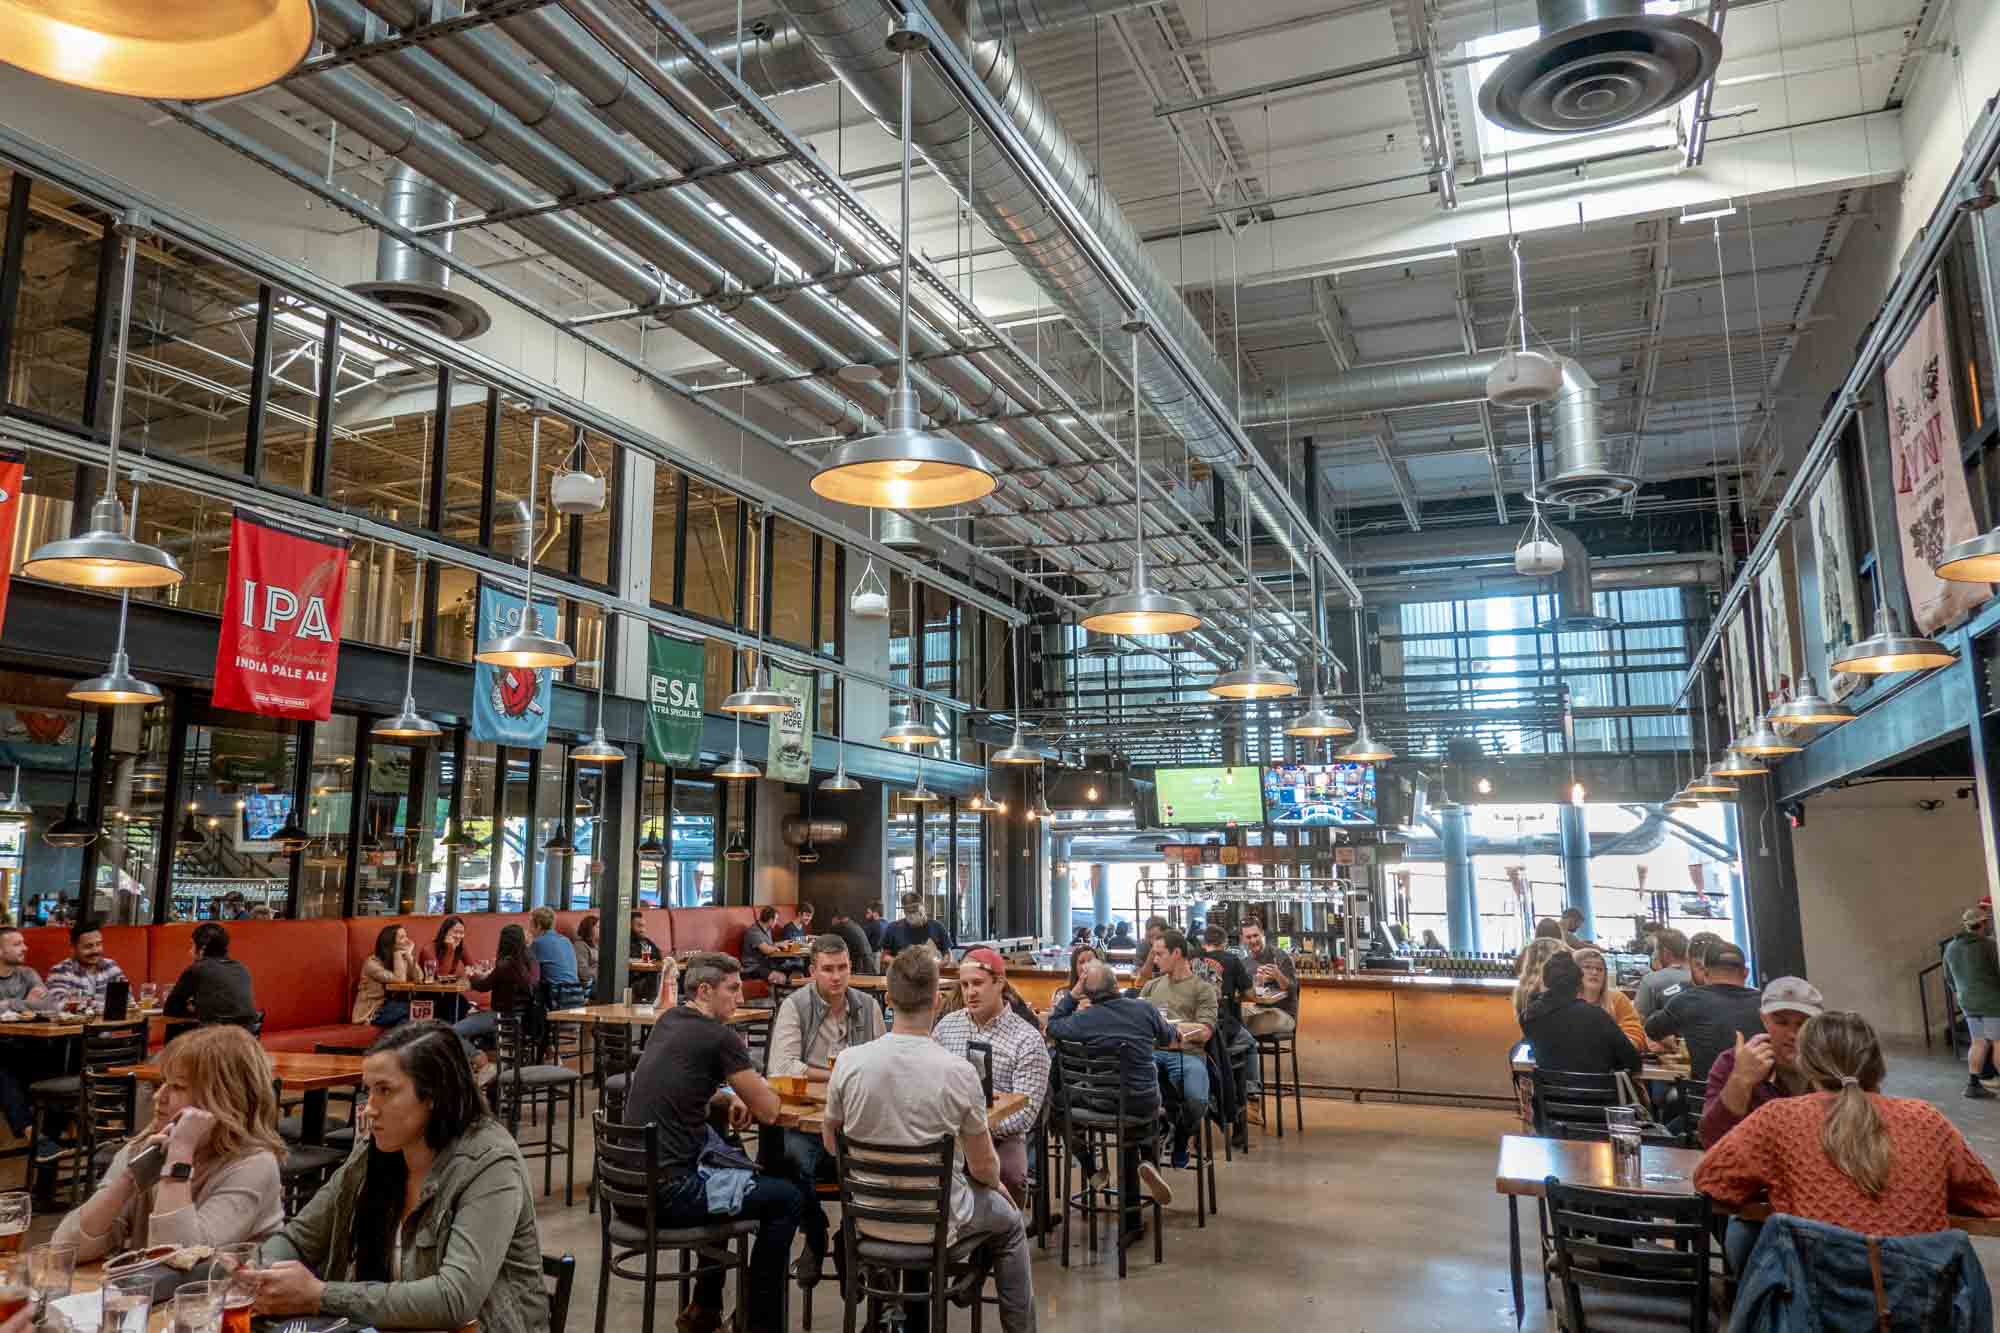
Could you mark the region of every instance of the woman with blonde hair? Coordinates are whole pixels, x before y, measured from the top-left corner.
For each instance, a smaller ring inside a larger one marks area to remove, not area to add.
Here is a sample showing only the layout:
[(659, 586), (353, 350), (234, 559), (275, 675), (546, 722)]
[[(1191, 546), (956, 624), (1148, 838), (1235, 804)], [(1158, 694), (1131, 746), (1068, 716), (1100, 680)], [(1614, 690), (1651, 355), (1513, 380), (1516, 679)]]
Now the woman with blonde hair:
[(1611, 982), (1608, 964), (1602, 952), (1593, 946), (1572, 951), (1583, 977), (1579, 994), (1584, 1001), (1600, 1008), (1612, 1018), (1626, 1037), (1642, 1053), (1648, 1049), (1643, 1022), (1630, 998)]
[(214, 1247), (262, 1239), (283, 1225), (279, 1163), (284, 1146), (277, 1132), (277, 1110), (268, 1058), (248, 1031), (233, 1025), (213, 1025), (186, 1032), (162, 1049), (151, 1124), (118, 1150), (93, 1196), (62, 1219), (53, 1240), (78, 1246), (78, 1261), (85, 1264), (124, 1250), (164, 1244)]
[(1560, 938), (1538, 937), (1531, 941), (1520, 955), (1517, 984), (1513, 997), (1517, 1018), (1543, 990), (1542, 973), (1549, 959), (1559, 953), (1569, 953), (1568, 945)]
[[(2000, 1218), (2000, 1183), (1951, 1122), (1931, 1102), (1880, 1094), (1886, 1065), (1874, 1030), (1858, 1012), (1827, 1011), (1807, 1021), (1797, 1040), (1797, 1065), (1809, 1088), (1807, 1094), (1768, 1101), (1723, 1136), (1704, 1156), (1692, 1179), (1696, 1189), (1729, 1210), (1767, 1196), (1773, 1213), (1785, 1213), (1875, 1236), (1906, 1236), (1945, 1230), (1951, 1214)], [(1728, 1246), (1738, 1271), (1754, 1239), (1754, 1229), (1732, 1222)]]

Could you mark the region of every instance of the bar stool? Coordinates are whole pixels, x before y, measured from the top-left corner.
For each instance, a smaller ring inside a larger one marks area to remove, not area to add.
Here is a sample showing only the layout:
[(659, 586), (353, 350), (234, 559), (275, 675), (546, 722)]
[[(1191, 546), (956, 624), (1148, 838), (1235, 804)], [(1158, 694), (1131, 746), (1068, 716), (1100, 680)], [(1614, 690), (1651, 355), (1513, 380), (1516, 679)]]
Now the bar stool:
[[(147, 1020), (141, 1019), (85, 1024), (81, 1039), (80, 1072), (37, 1080), (28, 1087), (32, 1113), (27, 1149), (31, 1175), (46, 1171), (51, 1175), (49, 1186), (52, 1196), (66, 1187), (79, 1203), (93, 1183), (92, 1158), (93, 1144), (84, 1104), (84, 1075), (123, 1065), (142, 1064), (147, 1048)], [(71, 1115), (79, 1120), (77, 1140), (65, 1146), (49, 1134), (52, 1116)], [(41, 1154), (40, 1147), (46, 1137), (58, 1145), (53, 1153)]]
[[(991, 1272), (991, 1248), (986, 1238), (947, 1244), (956, 1143), (950, 1135), (922, 1145), (883, 1144), (851, 1139), (843, 1131), (837, 1141), (837, 1172), (842, 1209), (841, 1246), (845, 1269), (843, 1333), (857, 1333), (856, 1307), (865, 1298), (869, 1303), (868, 1329), (880, 1327), (882, 1306), (928, 1305), (928, 1333), (944, 1333), (947, 1301), (972, 1307), (974, 1330), (980, 1328), (984, 1286)], [(868, 1233), (870, 1228), (928, 1229), (928, 1240), (885, 1240)], [(907, 1278), (918, 1273), (929, 1279), (925, 1290), (910, 1291)], [(857, 1157), (864, 1180), (857, 1182), (853, 1174)]]
[[(1297, 1026), (1290, 1030), (1254, 1035), (1262, 1085), (1259, 1102), (1266, 1121), (1265, 1128), (1269, 1132), (1271, 1119), (1269, 1103), (1275, 1096), (1277, 1136), (1284, 1138), (1283, 1111), (1287, 1084), (1284, 1077), (1284, 1059), (1289, 1054), (1291, 1065), (1290, 1088), (1294, 1104), (1295, 1128), (1303, 1135), (1302, 1095), (1300, 1091), (1297, 1050)], [(1268, 1061), (1269, 1074), (1264, 1073)]]
[[(656, 1124), (626, 1125), (615, 1123), (600, 1109), (592, 1117), (596, 1165), (594, 1185), (599, 1206), (601, 1241), (595, 1329), (605, 1331), (609, 1288), (612, 1277), (645, 1283), (641, 1333), (653, 1333), (657, 1286), (669, 1280), (678, 1284), (680, 1307), (685, 1308), (693, 1278), (713, 1272), (737, 1274), (739, 1325), (750, 1268), (750, 1246), (759, 1226), (755, 1220), (734, 1218), (699, 1227), (662, 1229), (658, 1220), (658, 1201), (666, 1183), (658, 1165), (658, 1132)], [(674, 1266), (664, 1270), (659, 1263), (662, 1251), (673, 1253)], [(643, 1221), (629, 1220), (634, 1213), (642, 1214)]]
[[(1097, 1216), (1101, 1206), (1116, 1218), (1119, 1276), (1126, 1277), (1128, 1240), (1123, 1220), (1127, 1209), (1136, 1215), (1148, 1204), (1152, 1205), (1155, 1264), (1164, 1262), (1161, 1201), (1144, 1195), (1130, 1201), (1124, 1197), (1129, 1182), (1136, 1195), (1137, 1157), (1142, 1147), (1158, 1141), (1158, 1115), (1128, 1108), (1121, 1049), (1116, 1044), (1058, 1041), (1056, 1058), (1061, 1090), (1060, 1132), (1069, 1144), (1064, 1154), (1062, 1194), (1062, 1267), (1069, 1267), (1069, 1219), (1073, 1210), (1085, 1213), (1088, 1253), (1097, 1249)], [(1086, 1152), (1098, 1154), (1116, 1175), (1118, 1186), (1095, 1187), (1086, 1176), (1082, 1189), (1071, 1192), (1071, 1169)], [(1128, 1153), (1134, 1165), (1127, 1172)]]
[[(540, 1158), (544, 1163), (544, 1196), (552, 1191), (553, 1159), (560, 1154), (566, 1162), (565, 1206), (573, 1202), (575, 1130), (582, 1074), (567, 1065), (530, 1063), (532, 1045), (524, 1030), (524, 1004), (497, 1016), (496, 1053), (499, 1069), (494, 1085), (500, 1097), (502, 1117), (520, 1148), (524, 1159)], [(519, 1136), (523, 1106), (537, 1110), (545, 1106), (548, 1114), (541, 1138), (521, 1143)], [(559, 1104), (567, 1107), (567, 1145), (556, 1142), (556, 1110)]]

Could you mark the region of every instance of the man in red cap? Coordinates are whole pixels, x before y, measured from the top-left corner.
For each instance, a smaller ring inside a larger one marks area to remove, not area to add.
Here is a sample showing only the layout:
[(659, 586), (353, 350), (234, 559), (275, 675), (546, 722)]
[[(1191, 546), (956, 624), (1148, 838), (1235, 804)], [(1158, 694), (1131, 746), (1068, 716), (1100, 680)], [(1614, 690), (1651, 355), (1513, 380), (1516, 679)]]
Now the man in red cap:
[(1027, 1095), (1028, 1105), (991, 1130), (1000, 1159), (1002, 1180), (1018, 1203), (1025, 1200), (1028, 1175), (1028, 1141), (1048, 1093), (1050, 1059), (1042, 1031), (1015, 1009), (1006, 980), (1006, 961), (994, 950), (982, 947), (969, 950), (959, 964), (958, 975), (964, 1007), (941, 1018), (933, 1031), (934, 1039), (954, 1054), (967, 1059), (972, 1043), (985, 1043), (991, 1048), (992, 1086), (994, 1093), (1015, 1092)]

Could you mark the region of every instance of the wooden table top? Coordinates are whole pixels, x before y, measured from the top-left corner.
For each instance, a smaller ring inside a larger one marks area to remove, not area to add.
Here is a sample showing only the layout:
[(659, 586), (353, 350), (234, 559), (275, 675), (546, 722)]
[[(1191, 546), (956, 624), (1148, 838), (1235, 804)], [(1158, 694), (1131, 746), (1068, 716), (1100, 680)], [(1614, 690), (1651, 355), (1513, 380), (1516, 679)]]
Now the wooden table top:
[[(1691, 1067), (1684, 1057), (1676, 1059), (1656, 1054), (1647, 1054), (1638, 1077), (1642, 1081), (1670, 1082), (1691, 1076)], [(1538, 1067), (1529, 1043), (1516, 1043), (1510, 1055), (1511, 1066), (1515, 1073), (1531, 1073)]]
[[(273, 1075), (289, 1090), (311, 1091), (356, 1085), (361, 1082), (363, 1061), (362, 1056), (266, 1051)], [(140, 1065), (115, 1068), (109, 1071), (114, 1074), (130, 1074), (144, 1082), (155, 1083), (160, 1082), (160, 1071), (156, 1061)]]
[[(546, 1016), (550, 1021), (586, 1023), (606, 1023), (650, 1026), (667, 1010), (661, 1006), (612, 1003), (585, 1006), (549, 1012)], [(768, 1022), (773, 1016), (772, 1010), (739, 1008), (730, 1020), (731, 1025), (741, 1027), (753, 1026)]]
[(419, 994), (460, 994), (470, 991), (469, 981), (462, 977), (448, 977), (430, 981), (400, 981), (385, 983), (385, 991), (392, 993)]
[[(806, 1133), (818, 1133), (823, 1129), (825, 1101), (823, 1096), (800, 1099), (785, 1098), (781, 1100), (781, 1108), (777, 1123), (779, 1127), (799, 1130)], [(996, 1094), (988, 1110), (988, 1129), (999, 1125), (1025, 1107), (1028, 1101), (1026, 1094), (1009, 1092)], [(827, 1085), (819, 1084), (815, 1088), (822, 1089)]]
[[(887, 977), (880, 975), (854, 975), (849, 978), (849, 986), (854, 989), (875, 993), (887, 993)], [(955, 976), (941, 975), (939, 979), (940, 989), (956, 989), (959, 984)]]
[[(86, 1021), (73, 1016), (64, 1016), (44, 1021), (28, 1021), (0, 1022), (0, 1037), (18, 1037), (48, 1039), (80, 1037), (87, 1026), (103, 1026), (108, 1021), (100, 1019)], [(116, 1022), (130, 1022), (134, 1018), (143, 1017), (150, 1022), (162, 1017), (161, 1011), (157, 1008), (148, 1010), (134, 1010), (127, 1019)]]
[(664, 965), (663, 961), (658, 959), (636, 959), (629, 961), (628, 966), (631, 971), (651, 973), (658, 973), (663, 971)]

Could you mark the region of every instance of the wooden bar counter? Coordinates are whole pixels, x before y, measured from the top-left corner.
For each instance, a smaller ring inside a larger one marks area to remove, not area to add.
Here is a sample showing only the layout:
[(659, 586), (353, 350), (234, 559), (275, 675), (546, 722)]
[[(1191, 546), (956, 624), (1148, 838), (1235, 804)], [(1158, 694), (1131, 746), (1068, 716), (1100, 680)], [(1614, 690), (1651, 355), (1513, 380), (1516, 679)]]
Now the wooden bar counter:
[[(1521, 1039), (1512, 1004), (1513, 980), (1502, 978), (1466, 979), (1385, 973), (1300, 978), (1299, 1073), (1306, 1093), (1326, 1095), (1401, 1094), (1514, 1102), (1509, 1052)], [(1061, 972), (1009, 968), (1008, 980), (1036, 1008), (1046, 1008), (1067, 977)]]

